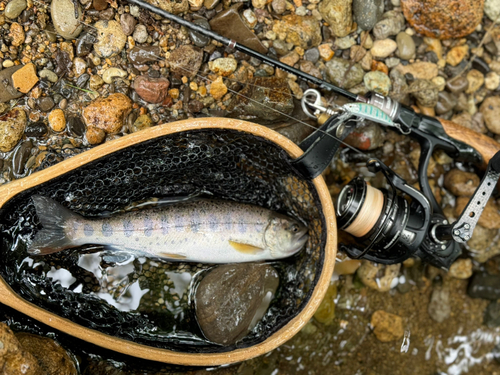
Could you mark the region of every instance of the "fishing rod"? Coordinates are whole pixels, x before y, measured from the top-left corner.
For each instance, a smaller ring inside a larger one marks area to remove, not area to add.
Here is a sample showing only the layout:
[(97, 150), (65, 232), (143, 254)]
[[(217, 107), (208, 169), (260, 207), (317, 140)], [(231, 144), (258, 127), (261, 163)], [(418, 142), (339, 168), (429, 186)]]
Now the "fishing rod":
[[(366, 164), (371, 172), (381, 172), (387, 180), (390, 190), (379, 190), (369, 186), (362, 177), (355, 178), (343, 188), (337, 200), (336, 209), (339, 227), (354, 236), (354, 244), (341, 244), (340, 248), (353, 258), (362, 258), (385, 264), (399, 263), (412, 256), (417, 256), (438, 267), (448, 269), (461, 253), (460, 243), (466, 242), (471, 236), (478, 219), (494, 189), (500, 175), (500, 145), (488, 137), (457, 125), (452, 122), (424, 115), (381, 94), (372, 92), (364, 96), (355, 94), (256, 51), (243, 44), (202, 27), (141, 0), (125, 0), (131, 4), (136, 5), (219, 42), (228, 47), (289, 73), (317, 87), (306, 91), (302, 99), (302, 109), (310, 117), (318, 119), (322, 125), (299, 145), (305, 154), (292, 163), (304, 177), (313, 178), (321, 174), (329, 164), (343, 140), (356, 126), (359, 118), (374, 121), (386, 127), (391, 127), (416, 139), (421, 145), (418, 173), (420, 191), (409, 185), (379, 159), (370, 158)], [(455, 223), (449, 224), (431, 189), (426, 172), (433, 152), (440, 148), (456, 160), (470, 163), (487, 165), (484, 177), (468, 205)], [(326, 91), (338, 94), (354, 102), (340, 107), (324, 105), (319, 91)]]

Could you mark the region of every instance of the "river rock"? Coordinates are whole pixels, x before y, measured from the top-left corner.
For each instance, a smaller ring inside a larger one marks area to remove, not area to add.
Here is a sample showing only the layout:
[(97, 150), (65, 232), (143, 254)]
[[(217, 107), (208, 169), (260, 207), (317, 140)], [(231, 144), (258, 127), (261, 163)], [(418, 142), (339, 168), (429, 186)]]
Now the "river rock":
[(500, 115), (499, 117), (500, 109), (500, 96), (492, 96), (485, 99), (481, 105), (480, 108), (481, 113), (483, 114), (485, 123), (488, 130), (496, 134), (500, 134)]
[(452, 93), (454, 94), (458, 94), (465, 91), (467, 89), (468, 85), (468, 81), (466, 77), (462, 76), (460, 76), (448, 81), (446, 84), (446, 88)]
[(491, 328), (499, 327), (500, 325), (500, 302), (498, 301), (492, 301), (487, 307), (485, 310), (483, 322), (485, 325)]
[(244, 89), (239, 92), (243, 95), (235, 96), (228, 106), (228, 111), (231, 117), (236, 117), (241, 119), (250, 120), (258, 119), (265, 122), (274, 122), (288, 119), (287, 115), (291, 115), (294, 108), (293, 98), (288, 84), (286, 80), (274, 76), (272, 77), (257, 77), (247, 85)]
[(381, 292), (386, 292), (390, 290), (393, 285), (393, 280), (398, 277), (399, 272), (401, 264), (386, 265), (378, 264), (365, 260), (364, 259), (362, 265), (358, 268), (357, 273), (358, 276), (364, 285)]
[(365, 85), (369, 91), (374, 91), (383, 95), (386, 96), (388, 95), (391, 89), (391, 81), (389, 77), (385, 73), (378, 71), (373, 71), (366, 74), (363, 79)]
[(279, 34), (285, 34), (286, 38), (285, 41), (299, 47), (306, 49), (318, 46), (322, 40), (320, 24), (317, 19), (311, 16), (300, 16), (293, 14), (282, 17), (281, 21), (276, 21), (273, 26), (273, 31)]
[(497, 18), (500, 13), (500, 1), (498, 0), (485, 0), (484, 3), (484, 12), (485, 14), (489, 19), (493, 21), (497, 21)]
[(396, 49), (398, 44), (394, 41), (390, 39), (384, 39), (382, 40), (376, 40), (373, 45), (373, 46), (370, 51), (372, 55), (373, 58), (378, 59), (383, 59), (387, 57), (393, 53)]
[(467, 94), (472, 94), (476, 92), (483, 85), (484, 81), (484, 76), (482, 73), (475, 69), (471, 69), (467, 74), (468, 86), (467, 90), (464, 92)]
[(172, 72), (179, 75), (184, 76), (191, 77), (195, 77), (199, 70), (201, 66), (203, 59), (203, 52), (199, 48), (189, 45), (182, 45), (171, 52), (169, 57), (167, 60), (170, 65)]
[(450, 49), (446, 56), (446, 63), (454, 67), (461, 63), (466, 56), (467, 56), (469, 48), (468, 45), (459, 45), (461, 46), (456, 46)]
[(403, 75), (410, 73), (416, 79), (424, 79), (431, 80), (438, 75), (438, 67), (436, 64), (429, 62), (425, 62), (416, 62), (405, 66), (401, 64), (396, 67)]
[(417, 33), (440, 39), (459, 38), (472, 33), (481, 20), (483, 13), (484, 0), (464, 0), (460, 1), (452, 0), (401, 0), (401, 7), (407, 20)]
[(212, 30), (217, 33), (227, 37), (233, 40), (257, 51), (258, 52), (266, 54), (267, 53), (267, 49), (260, 40), (248, 27), (241, 18), (238, 12), (237, 8), (232, 7), (220, 12), (213, 18), (209, 22)]
[(15, 176), (18, 177), (24, 175), (26, 162), (31, 154), (31, 150), (33, 146), (31, 139), (23, 142), (15, 149), (12, 161), (13, 171)]
[(214, 268), (205, 275), (196, 289), (195, 296), (195, 310), (198, 323), (203, 333), (208, 340), (223, 345), (232, 345), (244, 337), (253, 329), (255, 325), (265, 314), (272, 298), (276, 292), (279, 282), (278, 274), (274, 268), (268, 265), (262, 264), (243, 263), (237, 264), (222, 265)]
[(27, 123), (27, 117), (25, 112), (23, 109), (16, 107), (9, 112), (1, 116), (0, 117), (0, 152), (7, 152), (12, 150), (22, 137)]
[(398, 315), (392, 314), (382, 310), (378, 310), (373, 313), (371, 319), (370, 323), (373, 328), (373, 331), (378, 340), (382, 342), (388, 342), (396, 340), (404, 336), (403, 322), (402, 318)]
[(147, 63), (157, 61), (161, 59), (160, 55), (161, 51), (159, 46), (135, 46), (129, 51), (128, 56), (129, 61), (133, 64), (138, 65), (146, 64)]
[(103, 142), (106, 136), (106, 135), (105, 131), (99, 128), (92, 126), (91, 126), (87, 128), (85, 135), (85, 136), (90, 145), (95, 145), (99, 144)]
[(330, 82), (336, 85), (344, 88), (349, 89), (362, 82), (364, 76), (364, 72), (360, 64), (356, 63), (352, 65), (348, 61), (338, 57), (334, 57), (334, 58), (326, 63), (326, 74)]
[(226, 77), (230, 76), (236, 69), (238, 64), (236, 60), (233, 58), (219, 58), (212, 61), (209, 61), (208, 66), (209, 64), (209, 69), (213, 72), (221, 76)]
[(148, 0), (147, 2), (166, 11), (170, 13), (177, 14), (187, 12), (189, 9), (189, 4), (188, 0)]
[(38, 77), (36, 73), (36, 69), (34, 63), (30, 63), (25, 65), (20, 69), (15, 71), (12, 75), (12, 84), (19, 92), (24, 93), (28, 93), (38, 81)]
[(353, 10), (353, 14), (356, 21), (359, 27), (364, 30), (371, 30), (381, 17), (383, 13), (384, 9), (384, 2), (381, 0), (353, 0), (352, 6)]
[(335, 316), (335, 300), (337, 296), (337, 287), (335, 283), (329, 286), (321, 303), (314, 315), (315, 320), (325, 325), (329, 325), (332, 323)]
[(396, 35), (397, 49), (396, 55), (402, 59), (407, 60), (414, 58), (416, 49), (414, 40), (410, 35), (405, 32), (401, 32)]
[(139, 24), (137, 26), (136, 24), (133, 34), (133, 38), (135, 42), (140, 43), (144, 43), (147, 41), (148, 37), (148, 33), (145, 25)]
[(122, 29), (123, 33), (127, 36), (131, 35), (134, 31), (137, 21), (132, 15), (128, 13), (125, 13), (120, 16), (120, 22)]
[(500, 75), (493, 71), (490, 72), (486, 74), (484, 83), (486, 88), (489, 90), (495, 90), (499, 87), (500, 83)]
[(120, 93), (116, 93), (104, 98), (99, 98), (91, 103), (83, 109), (82, 114), (84, 120), (87, 127), (93, 127), (101, 129), (107, 133), (110, 134), (118, 132), (122, 127), (126, 118), (132, 109), (132, 104), (130, 99), (125, 95)]
[(28, 137), (40, 137), (44, 136), (47, 132), (48, 131), (47, 126), (41, 121), (39, 121), (34, 123), (30, 123), (26, 128), (24, 132), (24, 134)]
[[(191, 30), (189, 30), (189, 36), (194, 45), (198, 47), (202, 48), (206, 46), (210, 43), (211, 39), (207, 36), (201, 34), (195, 31)], [(194, 20), (193, 19), (192, 23), (203, 28), (207, 30), (211, 30), (210, 24), (209, 23), (206, 19), (202, 18)]]
[(10, 27), (10, 31), (8, 35), (11, 39), (11, 43), (10, 44), (15, 47), (21, 46), (24, 42), (25, 40), (25, 35), (23, 27), (18, 23), (17, 22), (13, 22)]
[(449, 317), (451, 313), (450, 300), (450, 294), (448, 289), (438, 287), (433, 290), (428, 307), (428, 312), (430, 317), (436, 322), (441, 323), (445, 321)]
[(134, 81), (133, 87), (136, 91), (139, 96), (144, 100), (150, 103), (159, 103), (163, 102), (168, 95), (168, 89), (170, 85), (169, 80), (163, 77), (157, 78), (152, 78), (146, 75), (142, 75), (137, 77)]
[(477, 112), (474, 116), (471, 116), (470, 113), (464, 111), (452, 117), (451, 121), (456, 123), (462, 126), (470, 129), (476, 132), (485, 134), (488, 130), (484, 124), (484, 120), (483, 116), (481, 112)]
[(131, 129), (130, 128), (130, 133), (139, 131), (153, 126), (155, 124), (154, 123), (151, 118), (152, 117), (147, 114), (146, 114), (139, 116), (134, 122)]
[(423, 107), (429, 107), (431, 108), (437, 105), (438, 99), (438, 91), (434, 84), (430, 81), (425, 79), (415, 79), (409, 86), (408, 90), (416, 99), (418, 104)]
[(97, 41), (94, 45), (94, 50), (99, 57), (107, 58), (119, 54), (123, 49), (127, 40), (127, 37), (124, 33), (120, 24), (116, 21), (101, 20), (95, 23), (94, 27), (97, 29)]
[(226, 94), (228, 90), (221, 76), (217, 77), (214, 81), (213, 80), (210, 86), (210, 91), (209, 89), (210, 94), (215, 100), (219, 100)]
[(41, 111), (46, 112), (50, 111), (55, 105), (55, 104), (52, 98), (50, 97), (43, 97), (38, 100), (38, 107)]
[(82, 11), (80, 5), (78, 5), (78, 18), (75, 18), (74, 3), (70, 0), (53, 0), (51, 3), (51, 16), (54, 27), (57, 33), (66, 39), (75, 39), (79, 35), (83, 28), (83, 25), (79, 22), (82, 18)]
[(476, 174), (462, 171), (456, 168), (446, 173), (444, 179), (444, 187), (456, 196), (460, 196), (471, 197), (479, 185), (480, 181), (479, 177)]
[(376, 39), (381, 40), (386, 39), (390, 36), (396, 35), (404, 28), (405, 22), (403, 15), (399, 12), (395, 10), (384, 13), (381, 21), (377, 22), (373, 29), (373, 33)]
[(0, 323), (0, 343), (3, 343), (0, 347), (0, 373), (7, 375), (39, 375), (43, 374), (37, 360), (30, 352), (23, 348), (19, 341), (15, 336), (11, 329), (5, 323)]
[(373, 150), (378, 148), (382, 146), (385, 140), (385, 135), (381, 127), (377, 124), (373, 122), (369, 122), (366, 124), (358, 127), (353, 131), (345, 138), (345, 142), (350, 145), (361, 150)]
[(436, 114), (440, 115), (445, 113), (448, 112), (454, 108), (457, 103), (457, 100), (455, 96), (445, 91), (440, 91), (438, 94), (438, 101), (435, 108)]
[(0, 103), (8, 102), (13, 99), (16, 99), (22, 96), (24, 94), (17, 90), (13, 84), (12, 77), (13, 74), (22, 68), (22, 66), (14, 66), (0, 71)]
[(113, 67), (112, 67), (105, 70), (102, 75), (102, 78), (105, 83), (111, 84), (114, 80), (116, 78), (122, 78), (127, 77), (127, 72), (121, 69)]
[(299, 62), (299, 66), (300, 70), (317, 78), (322, 79), (323, 79), (321, 72), (315, 65), (312, 61), (302, 60)]
[(333, 35), (337, 37), (343, 37), (349, 34), (351, 30), (352, 20), (352, 10), (351, 6), (352, 0), (324, 0), (319, 4), (318, 9), (324, 20), (329, 23)]
[(472, 278), (469, 284), (467, 291), (468, 295), (473, 298), (480, 298), (490, 300), (496, 300), (500, 299), (500, 276), (496, 275), (492, 275), (485, 273), (475, 273)]
[(448, 273), (450, 276), (459, 279), (467, 279), (471, 277), (473, 272), (472, 269), (472, 262), (470, 258), (463, 258), (456, 260), (451, 266)]
[(61, 109), (54, 109), (48, 116), (49, 125), (54, 131), (59, 132), (64, 130), (66, 126), (66, 121), (64, 113)]
[(67, 123), (68, 129), (70, 133), (74, 136), (78, 137), (82, 137), (85, 133), (85, 125), (81, 119), (82, 118), (75, 116), (73, 116), (68, 118)]
[(23, 11), (27, 6), (26, 0), (13, 0), (9, 1), (4, 11), (5, 16), (10, 19), (14, 19), (18, 17)]

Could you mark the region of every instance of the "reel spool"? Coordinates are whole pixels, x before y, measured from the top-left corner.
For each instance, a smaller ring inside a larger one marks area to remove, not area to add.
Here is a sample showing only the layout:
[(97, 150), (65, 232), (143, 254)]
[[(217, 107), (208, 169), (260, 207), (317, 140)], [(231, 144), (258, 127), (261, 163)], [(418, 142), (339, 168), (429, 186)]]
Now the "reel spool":
[[(335, 215), (329, 192), (321, 176), (311, 180), (302, 178), (290, 164), (304, 152), (293, 142), (268, 128), (239, 120), (220, 118), (186, 120), (154, 127), (111, 141), (19, 180), (0, 187), (0, 220), (2, 241), (0, 251), (0, 296), (3, 303), (53, 328), (108, 349), (145, 359), (182, 365), (209, 366), (240, 362), (263, 354), (274, 349), (295, 335), (312, 317), (327, 290), (334, 267), (337, 243)], [(85, 216), (96, 216), (103, 212), (111, 212), (148, 197), (187, 195), (198, 190), (210, 192), (216, 197), (261, 205), (276, 211), (287, 212), (308, 223), (310, 241), (299, 254), (284, 261), (282, 267), (290, 272), (291, 278), (281, 277), (277, 296), (259, 325), (246, 337), (236, 344), (224, 347), (214, 343), (163, 337), (144, 333), (144, 325), (164, 324), (154, 320), (155, 310), (145, 316), (135, 312), (119, 311), (93, 295), (67, 289), (48, 277), (43, 265), (53, 264), (64, 268), (68, 261), (64, 254), (30, 258), (26, 252), (26, 243), (40, 228), (31, 198), (35, 194), (46, 196)], [(33, 268), (30, 264), (42, 265)]]

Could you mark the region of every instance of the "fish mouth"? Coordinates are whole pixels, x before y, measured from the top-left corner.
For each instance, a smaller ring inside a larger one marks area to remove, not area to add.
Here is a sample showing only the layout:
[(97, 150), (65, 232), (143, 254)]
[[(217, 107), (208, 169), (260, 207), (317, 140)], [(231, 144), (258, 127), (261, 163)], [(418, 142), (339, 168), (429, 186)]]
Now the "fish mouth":
[(290, 248), (290, 254), (293, 254), (297, 252), (303, 248), (303, 247), (307, 242), (309, 238), (307, 228), (303, 228), (297, 233), (297, 237), (296, 244), (291, 250)]

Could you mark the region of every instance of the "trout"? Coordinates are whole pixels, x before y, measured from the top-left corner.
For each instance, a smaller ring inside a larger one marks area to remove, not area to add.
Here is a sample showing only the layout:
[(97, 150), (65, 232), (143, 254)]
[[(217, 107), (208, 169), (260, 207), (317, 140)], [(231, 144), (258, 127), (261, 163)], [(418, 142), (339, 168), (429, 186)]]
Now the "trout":
[(38, 195), (32, 197), (42, 228), (36, 234), (27, 252), (34, 255), (44, 255), (83, 245), (102, 245), (107, 248), (171, 260), (206, 263), (220, 263), (249, 262), (285, 258), (298, 252), (308, 240), (307, 227), (296, 220), (289, 217), (255, 205), (212, 199), (197, 199), (181, 203), (176, 203), (124, 213), (102, 218), (86, 218), (64, 207), (50, 198)]

